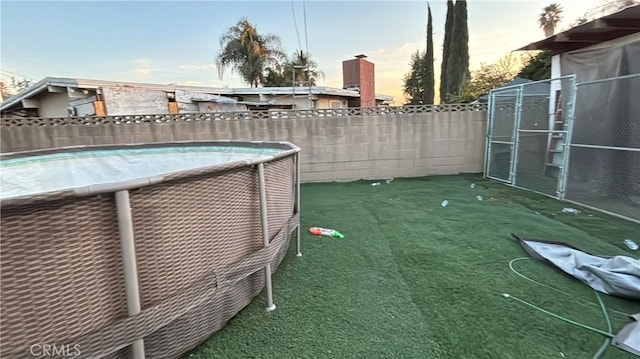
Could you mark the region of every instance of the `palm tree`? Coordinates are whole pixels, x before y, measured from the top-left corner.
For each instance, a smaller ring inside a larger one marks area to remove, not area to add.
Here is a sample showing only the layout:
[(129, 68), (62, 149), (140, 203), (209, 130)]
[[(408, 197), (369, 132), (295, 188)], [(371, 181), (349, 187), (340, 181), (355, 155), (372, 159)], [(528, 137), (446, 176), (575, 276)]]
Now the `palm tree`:
[(543, 30), (546, 37), (548, 37), (554, 34), (556, 26), (560, 21), (562, 17), (561, 15), (563, 11), (562, 7), (556, 3), (552, 3), (544, 8), (542, 13), (541, 13), (538, 21), (540, 26)]
[(267, 67), (265, 70), (265, 75), (264, 79), (263, 86), (268, 87), (280, 87), (289, 85), (290, 87), (292, 79), (290, 78), (287, 80), (285, 77), (284, 69), (282, 64), (277, 64), (272, 67)]
[(295, 74), (296, 82), (300, 85), (316, 86), (317, 81), (320, 77), (324, 79), (324, 72), (317, 70), (317, 63), (309, 58), (310, 57), (301, 50), (295, 52), (292, 60), (288, 64), (287, 71), (290, 76), (289, 78), (293, 78), (294, 74), (293, 70), (295, 70)]
[(227, 67), (231, 66), (233, 71), (237, 71), (246, 83), (255, 88), (264, 82), (265, 71), (267, 67), (276, 67), (281, 59), (285, 59), (285, 54), (281, 50), (280, 39), (275, 35), (265, 35), (259, 34), (255, 26), (250, 23), (246, 18), (241, 18), (236, 25), (232, 26), (221, 36), (220, 41), (221, 49), (218, 54), (216, 62), (220, 78), (222, 78), (223, 74)]
[(266, 68), (266, 74), (264, 84), (265, 86), (282, 87), (287, 87), (292, 86), (294, 81), (296, 86), (316, 86), (318, 78), (324, 78), (324, 73), (317, 69), (317, 63), (309, 58), (311, 57), (301, 50), (294, 53), (291, 60)]

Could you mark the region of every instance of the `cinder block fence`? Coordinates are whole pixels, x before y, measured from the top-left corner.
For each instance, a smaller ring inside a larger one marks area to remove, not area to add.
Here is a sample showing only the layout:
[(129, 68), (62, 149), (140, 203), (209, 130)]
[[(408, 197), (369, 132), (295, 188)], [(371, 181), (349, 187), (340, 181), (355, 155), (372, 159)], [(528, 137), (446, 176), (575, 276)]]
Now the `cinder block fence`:
[(276, 112), (250, 112), (195, 114), (54, 118), (3, 118), (1, 130), (1, 152), (8, 152), (78, 145), (122, 144), (175, 141), (220, 140), (289, 141), (302, 148), (301, 157), (302, 180), (306, 182), (335, 181), (482, 172), (485, 142), (486, 110), (482, 105), (440, 105), (436, 106), (419, 106), (339, 109), (335, 110), (284, 110)]

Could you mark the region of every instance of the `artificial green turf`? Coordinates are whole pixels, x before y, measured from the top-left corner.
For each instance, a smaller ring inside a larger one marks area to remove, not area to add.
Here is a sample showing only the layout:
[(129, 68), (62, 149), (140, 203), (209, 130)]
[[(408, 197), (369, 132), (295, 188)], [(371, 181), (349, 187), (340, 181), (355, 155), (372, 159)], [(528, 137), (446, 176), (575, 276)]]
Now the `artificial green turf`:
[[(296, 257), (294, 244), (273, 278), (274, 297), (279, 309), (271, 313), (264, 312), (264, 297), (260, 295), (221, 330), (187, 356), (191, 358), (563, 358), (591, 358), (605, 338), (542, 314), (500, 294), (507, 293), (574, 320), (605, 330), (607, 326), (598, 306), (585, 304), (579, 300), (597, 303), (592, 289), (533, 259), (520, 261), (514, 265), (523, 274), (570, 293), (573, 298), (520, 278), (508, 269), (510, 259), (527, 256), (520, 245), (510, 239), (510, 234), (564, 241), (593, 254), (638, 256), (623, 245), (625, 237), (640, 243), (640, 226), (584, 209), (577, 215), (561, 213), (564, 203), (532, 193), (515, 189), (474, 176), (442, 176), (413, 179), (399, 179), (373, 187), (370, 180), (347, 183), (308, 184), (302, 185), (302, 257)], [(640, 313), (640, 303), (601, 295), (609, 308), (628, 313)], [(306, 230), (310, 225), (337, 229), (347, 237), (343, 240), (309, 235)], [(634, 357), (611, 346), (604, 358), (629, 358)], [(623, 315), (611, 313), (615, 333), (628, 321)], [(440, 205), (445, 198), (450, 202), (446, 208)]]

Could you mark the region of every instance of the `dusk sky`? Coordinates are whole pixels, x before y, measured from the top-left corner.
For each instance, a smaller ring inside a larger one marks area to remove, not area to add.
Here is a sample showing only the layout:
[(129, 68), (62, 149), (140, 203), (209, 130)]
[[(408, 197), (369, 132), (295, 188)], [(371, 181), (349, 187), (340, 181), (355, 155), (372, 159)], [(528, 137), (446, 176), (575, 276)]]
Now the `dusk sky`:
[[(225, 87), (247, 87), (238, 76), (227, 71), (220, 80), (215, 64), (220, 35), (245, 15), (261, 32), (279, 35), (286, 52), (290, 54), (299, 47), (293, 17), (295, 12), (302, 48), (306, 47), (302, 1), (199, 1), (193, 2), (171, 1), (82, 1), (63, 2), (1, 1), (1, 72), (3, 81), (12, 76), (22, 76), (38, 81), (47, 76), (166, 84), (173, 83)], [(342, 87), (342, 61), (365, 53), (376, 66), (376, 92), (394, 96), (397, 104), (403, 103), (402, 78), (408, 72), (411, 54), (426, 47), (426, 1), (310, 1), (306, 2), (308, 50), (326, 76), (318, 83), (322, 86)], [(506, 53), (544, 37), (536, 22), (540, 12), (551, 0), (488, 1), (470, 0), (468, 4), (471, 71), (482, 62), (493, 63)], [(438, 78), (439, 74), (446, 8), (446, 1), (431, 1), (434, 25), (435, 66)], [(588, 10), (602, 4), (603, 0), (556, 1), (564, 7), (564, 18), (559, 27), (565, 28)]]

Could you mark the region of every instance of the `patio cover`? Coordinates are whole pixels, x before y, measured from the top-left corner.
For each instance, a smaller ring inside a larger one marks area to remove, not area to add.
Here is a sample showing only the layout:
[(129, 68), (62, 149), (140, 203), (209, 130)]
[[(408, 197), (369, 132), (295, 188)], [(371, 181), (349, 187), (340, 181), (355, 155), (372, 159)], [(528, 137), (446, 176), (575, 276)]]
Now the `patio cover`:
[(633, 5), (617, 12), (585, 23), (539, 41), (531, 43), (514, 51), (548, 50), (553, 54), (558, 54), (580, 49), (640, 32), (640, 5)]

